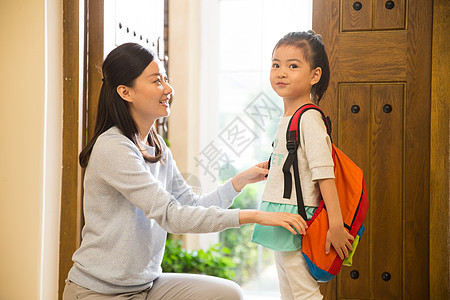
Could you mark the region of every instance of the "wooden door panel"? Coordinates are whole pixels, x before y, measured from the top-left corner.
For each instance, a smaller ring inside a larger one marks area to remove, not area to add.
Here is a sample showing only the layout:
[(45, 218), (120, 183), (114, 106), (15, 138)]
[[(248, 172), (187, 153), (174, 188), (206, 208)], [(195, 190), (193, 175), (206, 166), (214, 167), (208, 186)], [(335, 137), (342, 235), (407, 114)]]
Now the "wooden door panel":
[[(403, 165), (403, 108), (404, 84), (341, 84), (339, 92), (339, 131), (338, 136), (340, 148), (363, 169), (369, 189), (370, 207), (365, 224), (367, 228), (356, 253), (353, 266), (349, 268), (344, 267), (338, 277), (338, 289), (337, 293), (339, 299), (386, 299), (401, 298), (402, 288), (402, 279), (403, 231), (402, 223), (403, 199), (402, 195)], [(386, 271), (392, 278), (387, 281), (381, 277)], [(355, 280), (349, 275), (353, 271), (357, 271), (359, 275)]]
[[(370, 184), (370, 164), (368, 152), (370, 148), (370, 126), (371, 104), (371, 88), (370, 84), (341, 84), (339, 91), (339, 119), (338, 146), (345, 153), (362, 169), (365, 175), (365, 180)], [(354, 257), (354, 261), (352, 267), (342, 267), (340, 274), (338, 276), (338, 298), (368, 299), (370, 295), (370, 270), (369, 247), (369, 238), (370, 230), (367, 228), (359, 244)], [(365, 222), (366, 228), (370, 223), (370, 209)], [(352, 271), (358, 273), (358, 277), (354, 279), (350, 275)]]
[(369, 149), (370, 118), (371, 89), (370, 84), (343, 84), (340, 86), (339, 105), (339, 116), (338, 139), (335, 144), (342, 150), (362, 169), (365, 174), (369, 174), (370, 168), (367, 153)]
[(361, 0), (357, 1), (353, 0), (343, 0), (341, 3), (342, 20), (341, 29), (343, 32), (348, 31), (382, 30), (400, 30), (405, 29), (406, 1), (402, 0), (389, 1), (383, 0)]
[(373, 18), (374, 22), (374, 30), (383, 29), (405, 29), (405, 10), (406, 6), (405, 4), (405, 0), (396, 0), (392, 1), (380, 0), (374, 0), (374, 14)]
[(362, 0), (358, 1), (350, 0), (344, 0), (341, 7), (342, 13), (342, 31), (366, 30), (370, 30), (372, 27), (372, 0)]
[[(372, 81), (377, 82), (389, 80), (390, 81), (405, 81), (406, 77), (406, 58), (405, 54), (407, 50), (407, 36), (403, 33), (399, 31), (387, 32), (381, 31), (379, 32), (372, 32), (368, 34), (365, 32), (354, 32), (341, 34), (339, 38), (338, 66), (338, 70), (342, 70), (339, 74), (339, 78), (341, 82), (362, 82)], [(394, 48), (392, 40), (396, 40)]]
[[(403, 84), (394, 85), (376, 85), (372, 86), (371, 143), (370, 155), (371, 159), (370, 202), (371, 217), (370, 222), (370, 237), (372, 265), (371, 280), (373, 286), (371, 290), (372, 297), (376, 299), (401, 299), (402, 291), (403, 224), (402, 220), (403, 210), (403, 129)], [(383, 274), (386, 275), (383, 280)], [(385, 277), (389, 275), (390, 279)]]

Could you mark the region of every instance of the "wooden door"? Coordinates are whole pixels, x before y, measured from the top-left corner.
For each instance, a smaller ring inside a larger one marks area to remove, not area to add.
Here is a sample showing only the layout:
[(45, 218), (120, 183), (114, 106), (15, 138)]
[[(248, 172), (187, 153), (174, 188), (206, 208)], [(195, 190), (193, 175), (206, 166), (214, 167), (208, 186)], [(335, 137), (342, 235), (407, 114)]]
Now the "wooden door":
[[(102, 50), (94, 52), (101, 53), (101, 60), (97, 59), (96, 64), (101, 65), (104, 57), (112, 50), (119, 45), (130, 42), (137, 43), (153, 51), (156, 56), (164, 63), (167, 71), (167, 49), (167, 27), (168, 19), (167, 12), (168, 0), (116, 0), (114, 1), (104, 1), (104, 25), (103, 38), (93, 42), (99, 44), (97, 48)], [(91, 71), (94, 78), (92, 94), (93, 98), (91, 101), (93, 107), (90, 109), (93, 113), (89, 115), (88, 129), (90, 137), (93, 134), (96, 114), (95, 116), (98, 95), (100, 88), (100, 79), (98, 69), (92, 69)], [(164, 138), (167, 138), (167, 121), (165, 117), (157, 121), (159, 132)]]
[[(83, 225), (82, 202), (82, 174), (78, 161), (78, 154), (93, 134), (102, 75), (100, 69), (105, 56), (104, 49), (109, 52), (116, 46), (126, 42), (135, 42), (151, 49), (166, 63), (167, 45), (167, 10), (168, 0), (137, 0), (132, 2), (123, 0), (108, 1), (100, 0), (86, 0), (82, 2), (75, 0), (63, 0), (64, 22), (64, 102), (63, 137), (63, 158), (60, 239), (58, 296), (61, 300), (67, 274), (72, 266), (72, 254), (79, 247), (81, 240), (81, 229)], [(79, 23), (80, 3), (84, 3), (84, 32), (79, 30)], [(84, 45), (84, 60), (80, 58), (78, 49)], [(85, 40), (83, 45), (79, 45), (79, 34), (84, 34)], [(79, 74), (79, 63), (84, 63), (83, 74)], [(163, 135), (167, 132), (165, 123), (160, 131)], [(79, 103), (79, 94), (83, 95), (83, 103)], [(83, 89), (79, 89), (79, 81), (83, 81)]]
[(353, 267), (344, 267), (337, 278), (321, 287), (326, 299), (429, 299), (429, 167), (431, 46), (432, 2), (425, 0), (408, 1), (404, 0), (315, 0), (313, 8), (313, 29), (322, 35), (329, 55), (331, 71), (331, 82), (322, 106), (332, 119), (334, 142), (363, 169), (369, 194), (370, 208), (365, 224), (366, 230), (356, 253)]

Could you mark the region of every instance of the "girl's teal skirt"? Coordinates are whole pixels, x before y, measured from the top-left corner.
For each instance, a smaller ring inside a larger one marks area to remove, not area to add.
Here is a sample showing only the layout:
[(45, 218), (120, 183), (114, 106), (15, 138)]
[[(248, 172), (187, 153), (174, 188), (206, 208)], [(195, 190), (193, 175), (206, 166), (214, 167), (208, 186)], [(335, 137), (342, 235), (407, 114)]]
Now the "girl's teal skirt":
[[(302, 236), (298, 233), (295, 235), (283, 227), (279, 226), (265, 226), (256, 224), (253, 231), (252, 242), (259, 244), (267, 248), (278, 251), (295, 251), (301, 249)], [(260, 210), (270, 212), (286, 212), (296, 214), (298, 214), (297, 205), (283, 204), (263, 201), (260, 206)], [(305, 208), (308, 219), (310, 219), (316, 211), (317, 207), (306, 206)]]

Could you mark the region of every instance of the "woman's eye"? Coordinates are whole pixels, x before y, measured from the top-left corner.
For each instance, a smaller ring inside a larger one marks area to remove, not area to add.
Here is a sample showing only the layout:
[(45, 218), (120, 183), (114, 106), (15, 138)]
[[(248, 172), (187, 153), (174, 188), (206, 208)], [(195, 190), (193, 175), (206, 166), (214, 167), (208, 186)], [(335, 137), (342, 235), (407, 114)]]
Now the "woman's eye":
[(299, 67), (295, 64), (292, 64), (288, 67), (291, 68), (296, 68)]
[(275, 64), (272, 64), (272, 68), (279, 68), (279, 65), (277, 63), (273, 63)]
[(159, 78), (155, 80), (154, 83), (160, 83), (161, 81), (161, 79)]

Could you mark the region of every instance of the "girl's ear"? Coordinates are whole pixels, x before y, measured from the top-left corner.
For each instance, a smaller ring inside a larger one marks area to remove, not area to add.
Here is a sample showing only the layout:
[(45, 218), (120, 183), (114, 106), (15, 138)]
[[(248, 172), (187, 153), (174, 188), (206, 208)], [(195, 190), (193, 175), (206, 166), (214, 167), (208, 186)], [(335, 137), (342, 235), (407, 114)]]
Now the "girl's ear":
[(131, 88), (124, 85), (119, 85), (117, 88), (117, 92), (122, 99), (128, 102), (132, 102), (133, 100)]
[(312, 72), (311, 83), (311, 85), (313, 85), (319, 82), (321, 78), (322, 73), (322, 69), (319, 67), (315, 68)]

